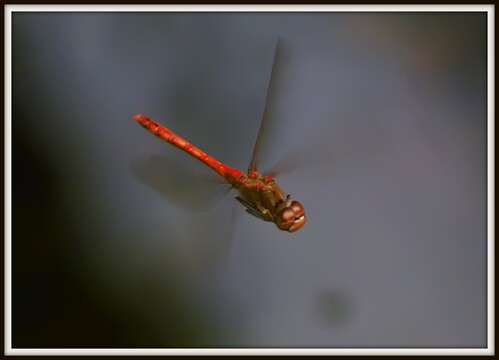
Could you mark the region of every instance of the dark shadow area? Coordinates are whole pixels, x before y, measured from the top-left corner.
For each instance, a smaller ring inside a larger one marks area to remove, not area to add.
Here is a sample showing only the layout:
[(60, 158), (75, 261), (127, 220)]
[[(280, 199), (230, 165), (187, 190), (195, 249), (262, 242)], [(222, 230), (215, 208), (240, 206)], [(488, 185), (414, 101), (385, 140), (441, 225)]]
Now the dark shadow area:
[(353, 300), (345, 293), (341, 291), (335, 290), (333, 291), (326, 291), (320, 294), (317, 298), (317, 310), (318, 320), (322, 326), (335, 327), (345, 326), (350, 322), (353, 316), (354, 308)]
[[(98, 270), (79, 251), (79, 247), (86, 239), (70, 216), (64, 198), (66, 182), (49, 156), (40, 149), (32, 146), (34, 142), (19, 125), (31, 121), (14, 108), (13, 185), (13, 347), (30, 348), (170, 347), (203, 347), (214, 346), (218, 341), (217, 329), (206, 315), (211, 312), (197, 302), (191, 293), (176, 262), (176, 252), (163, 251), (152, 257), (144, 258), (138, 272), (124, 285), (109, 289)], [(94, 223), (91, 231), (96, 248), (106, 242), (98, 223)], [(80, 206), (81, 220), (86, 217), (86, 209), (80, 204), (86, 193), (81, 192), (72, 199), (72, 206)], [(127, 253), (115, 248), (113, 261), (126, 261)], [(139, 242), (144, 240), (121, 238), (123, 242)]]

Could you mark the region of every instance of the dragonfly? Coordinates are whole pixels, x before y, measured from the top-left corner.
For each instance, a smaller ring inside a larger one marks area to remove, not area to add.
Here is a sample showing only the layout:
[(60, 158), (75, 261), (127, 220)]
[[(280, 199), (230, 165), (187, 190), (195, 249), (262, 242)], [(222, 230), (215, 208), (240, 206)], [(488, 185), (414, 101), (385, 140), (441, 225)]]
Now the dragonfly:
[(264, 221), (274, 223), (281, 231), (295, 232), (303, 227), (307, 221), (304, 207), (301, 202), (294, 199), (281, 188), (277, 183), (274, 176), (261, 173), (257, 167), (257, 161), (263, 130), (269, 118), (269, 99), (273, 91), (276, 63), (279, 47), (279, 41), (277, 39), (274, 50), (274, 56), (266, 95), (264, 108), (250, 163), (246, 172), (241, 171), (222, 162), (207, 153), (167, 127), (145, 115), (141, 114), (134, 115), (133, 119), (151, 133), (181, 150), (203, 163), (217, 173), (227, 183), (239, 193), (235, 198), (245, 208), (246, 212)]

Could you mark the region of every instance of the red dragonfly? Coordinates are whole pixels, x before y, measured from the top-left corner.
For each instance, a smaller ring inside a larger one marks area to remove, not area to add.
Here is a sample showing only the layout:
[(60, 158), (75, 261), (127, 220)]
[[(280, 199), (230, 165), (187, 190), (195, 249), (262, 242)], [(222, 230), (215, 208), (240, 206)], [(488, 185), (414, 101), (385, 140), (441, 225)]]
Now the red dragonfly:
[(269, 95), (272, 91), (273, 76), (279, 42), (276, 42), (273, 64), (265, 102), (264, 112), (253, 151), (251, 162), (246, 173), (225, 164), (208, 154), (165, 126), (142, 114), (133, 115), (134, 120), (155, 135), (182, 150), (205, 164), (218, 174), (228, 183), (240, 193), (236, 198), (245, 208), (248, 213), (262, 220), (275, 223), (280, 230), (294, 232), (302, 228), (306, 221), (305, 210), (301, 203), (293, 199), (280, 188), (272, 176), (261, 174), (257, 169), (256, 163), (258, 150), (263, 128), (268, 116)]

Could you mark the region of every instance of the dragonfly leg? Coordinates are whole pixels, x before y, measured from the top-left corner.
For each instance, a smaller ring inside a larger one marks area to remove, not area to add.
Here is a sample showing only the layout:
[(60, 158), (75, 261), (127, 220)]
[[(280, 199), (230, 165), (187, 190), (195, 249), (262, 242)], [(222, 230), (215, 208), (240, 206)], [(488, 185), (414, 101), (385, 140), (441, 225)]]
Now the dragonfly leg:
[(246, 208), (246, 212), (264, 221), (270, 221), (262, 215), (262, 214), (255, 210), (251, 208)]
[(239, 196), (236, 196), (235, 199), (239, 201), (244, 207), (249, 208), (254, 208), (250, 203)]
[(245, 208), (247, 213), (248, 213), (264, 221), (271, 221), (267, 218), (257, 209), (250, 203), (242, 198), (238, 196), (236, 196), (235, 199), (239, 201)]

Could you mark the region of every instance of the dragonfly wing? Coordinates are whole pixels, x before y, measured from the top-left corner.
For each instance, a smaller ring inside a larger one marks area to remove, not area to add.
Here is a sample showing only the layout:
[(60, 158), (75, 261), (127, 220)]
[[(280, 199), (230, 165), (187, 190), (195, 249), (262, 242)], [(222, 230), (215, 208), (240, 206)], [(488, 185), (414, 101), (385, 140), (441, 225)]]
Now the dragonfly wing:
[(139, 182), (154, 190), (161, 195), (171, 204), (181, 208), (197, 211), (206, 211), (212, 208), (222, 200), (232, 188), (229, 183), (218, 183), (207, 181), (201, 172), (196, 170), (197, 163), (188, 164), (173, 156), (161, 155), (153, 155), (137, 159), (131, 165), (131, 171)]
[(288, 153), (283, 156), (271, 166), (268, 170), (264, 171), (264, 174), (275, 178), (282, 175), (290, 173), (301, 167), (307, 168), (303, 165), (305, 165), (312, 159), (316, 160), (316, 154), (311, 154), (307, 159), (304, 155), (304, 152), (298, 151), (302, 149), (296, 149)]
[(372, 116), (368, 122), (345, 115), (341, 118), (333, 120), (323, 125), (316, 124), (307, 131), (301, 133), (301, 142), (294, 144), (292, 149), (286, 152), (266, 171), (262, 171), (263, 174), (274, 177), (286, 175), (296, 171), (306, 176), (311, 181), (321, 181), (326, 178), (348, 173), (347, 169), (360, 168), (366, 166), (372, 166), (374, 160), (384, 156), (389, 150), (390, 142), (385, 139), (390, 139), (392, 128), (380, 117)]
[(276, 41), (274, 49), (274, 54), (270, 76), (267, 88), (267, 92), (265, 98), (264, 108), (252, 154), (251, 160), (248, 168), (248, 172), (257, 171), (257, 165), (259, 156), (262, 146), (262, 142), (265, 129), (268, 125), (271, 114), (271, 109), (272, 105), (275, 101), (276, 93), (276, 81), (279, 65), (280, 57), (279, 50), (281, 45), (279, 37)]

